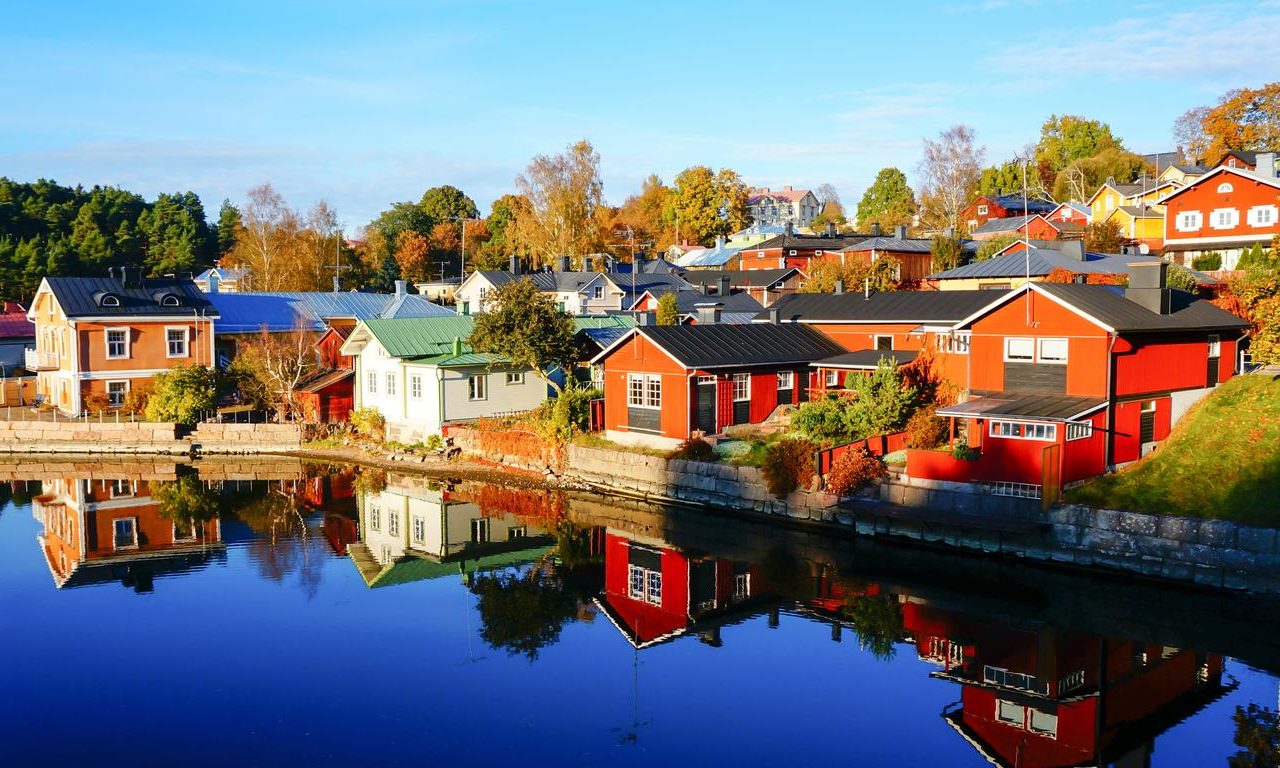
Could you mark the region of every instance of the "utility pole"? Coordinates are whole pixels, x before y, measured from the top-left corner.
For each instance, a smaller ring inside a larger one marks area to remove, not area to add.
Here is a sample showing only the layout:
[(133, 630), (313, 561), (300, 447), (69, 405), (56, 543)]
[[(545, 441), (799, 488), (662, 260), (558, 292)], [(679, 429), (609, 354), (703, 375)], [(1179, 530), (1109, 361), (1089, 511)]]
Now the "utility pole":
[(465, 242), (466, 238), (465, 227), (466, 223), (473, 221), (481, 221), (483, 219), (467, 217), (457, 217), (455, 220), (461, 221), (461, 237), (460, 260), (460, 281), (465, 279)]

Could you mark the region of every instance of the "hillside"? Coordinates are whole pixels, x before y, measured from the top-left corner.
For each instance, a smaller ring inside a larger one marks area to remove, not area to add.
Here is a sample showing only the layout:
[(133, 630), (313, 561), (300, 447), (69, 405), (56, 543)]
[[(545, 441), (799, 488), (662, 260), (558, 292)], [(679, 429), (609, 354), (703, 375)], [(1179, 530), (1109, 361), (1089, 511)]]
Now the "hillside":
[(1248, 524), (1280, 527), (1280, 378), (1260, 375), (1235, 377), (1196, 406), (1177, 426), (1168, 440), (1152, 455), (1116, 474), (1101, 478), (1067, 493), (1068, 500), (1097, 506), (1163, 514), (1226, 519)]

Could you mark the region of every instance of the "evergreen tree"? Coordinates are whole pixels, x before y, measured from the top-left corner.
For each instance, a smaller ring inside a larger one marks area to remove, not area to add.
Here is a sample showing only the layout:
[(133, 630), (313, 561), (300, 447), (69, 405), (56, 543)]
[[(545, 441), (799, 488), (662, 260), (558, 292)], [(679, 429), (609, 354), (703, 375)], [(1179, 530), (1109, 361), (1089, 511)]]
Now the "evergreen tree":
[(216, 229), (217, 252), (219, 256), (225, 255), (234, 246), (237, 231), (241, 225), (241, 219), (239, 210), (228, 199), (224, 199), (220, 208)]

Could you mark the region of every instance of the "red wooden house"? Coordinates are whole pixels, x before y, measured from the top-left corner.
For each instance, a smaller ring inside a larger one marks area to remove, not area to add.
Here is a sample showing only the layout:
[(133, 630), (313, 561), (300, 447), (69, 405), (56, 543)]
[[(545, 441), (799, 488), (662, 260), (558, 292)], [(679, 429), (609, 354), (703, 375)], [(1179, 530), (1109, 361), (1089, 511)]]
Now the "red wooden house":
[(970, 398), (937, 413), (966, 422), (969, 445), (981, 451), (976, 461), (964, 461), (940, 452), (908, 451), (908, 475), (926, 479), (995, 484), (995, 490), (1038, 497), (1043, 493), (1055, 498), (1063, 485), (1102, 474), (1109, 469), (1138, 459), (1168, 435), (1172, 426), (1192, 404), (1235, 373), (1236, 345), (1246, 325), (1238, 318), (1205, 301), (1165, 287), (1166, 262), (1134, 262), (1128, 289), (1102, 285), (1031, 283), (1004, 294), (955, 325), (955, 331), (970, 334), (968, 377), (961, 385)]
[(331, 326), (316, 343), (317, 369), (295, 389), (295, 396), (306, 413), (313, 414), (319, 423), (342, 423), (347, 421), (354, 406), (354, 358), (341, 353), (341, 347), (352, 330), (351, 326)]
[(1038, 214), (1046, 214), (1054, 210), (1054, 204), (1032, 198), (1025, 199), (1020, 195), (980, 195), (961, 212), (960, 219), (965, 222), (971, 233), (991, 220)]
[(1050, 240), (1078, 238), (1083, 236), (1083, 227), (1067, 222), (1052, 222), (1040, 215), (1031, 215), (990, 220), (971, 232), (972, 239), (980, 241), (1005, 236), (1026, 236), (1034, 240)]
[(617, 442), (671, 449), (696, 431), (714, 435), (730, 425), (761, 423), (779, 406), (807, 400), (807, 375), (810, 363), (845, 351), (824, 334), (800, 324), (767, 324), (727, 325), (701, 322), (695, 325), (641, 326), (631, 330), (593, 358), (592, 365), (603, 365), (606, 437)]
[(1044, 216), (1049, 222), (1065, 222), (1077, 224), (1082, 228), (1087, 227), (1091, 220), (1093, 210), (1083, 203), (1063, 202)]
[[(900, 281), (920, 281), (932, 272), (932, 251), (931, 240), (927, 238), (907, 238), (905, 226), (900, 226), (892, 237), (872, 237), (840, 250), (843, 259), (846, 264), (852, 258), (858, 258), (865, 266), (870, 266), (882, 258), (891, 257), (898, 262), (898, 273), (895, 277)], [(849, 286), (854, 290), (858, 286)]]
[(1214, 250), (1222, 254), (1224, 269), (1233, 269), (1244, 249), (1254, 245), (1269, 246), (1273, 237), (1280, 233), (1280, 179), (1277, 175), (1274, 154), (1258, 154), (1258, 169), (1252, 172), (1222, 165), (1159, 200), (1165, 207), (1164, 230), (1164, 250), (1166, 254), (1177, 254), (1185, 260)]
[(799, 234), (792, 232), (789, 225), (785, 233), (744, 248), (740, 252), (740, 270), (752, 270), (797, 269), (807, 274), (811, 264), (826, 259), (839, 259), (839, 250), (866, 239), (868, 235), (855, 233), (839, 234), (832, 228), (821, 234)]

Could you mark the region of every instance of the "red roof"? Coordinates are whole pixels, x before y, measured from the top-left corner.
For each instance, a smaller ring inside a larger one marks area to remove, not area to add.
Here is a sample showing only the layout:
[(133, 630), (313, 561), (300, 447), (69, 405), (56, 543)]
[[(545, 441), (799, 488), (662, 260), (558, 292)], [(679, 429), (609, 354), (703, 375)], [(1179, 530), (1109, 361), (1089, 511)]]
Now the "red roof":
[(25, 311), (15, 303), (5, 302), (4, 313), (0, 315), (0, 338), (10, 339), (17, 338), (35, 338), (35, 324), (27, 318)]
[(755, 202), (764, 197), (771, 197), (789, 200), (793, 202), (797, 202), (803, 199), (811, 191), (806, 189), (796, 190), (788, 186), (780, 190), (773, 190), (767, 187), (751, 189), (748, 203)]

